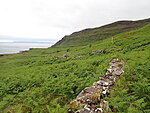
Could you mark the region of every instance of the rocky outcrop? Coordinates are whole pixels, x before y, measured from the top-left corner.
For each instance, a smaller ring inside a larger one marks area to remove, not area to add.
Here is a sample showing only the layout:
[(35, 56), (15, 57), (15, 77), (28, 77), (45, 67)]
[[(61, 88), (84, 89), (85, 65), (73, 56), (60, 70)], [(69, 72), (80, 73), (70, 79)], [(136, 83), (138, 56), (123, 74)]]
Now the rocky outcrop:
[(62, 54), (64, 55), (59, 57), (61, 58), (66, 58), (70, 57), (66, 54)]
[(108, 104), (109, 102), (103, 98), (105, 97), (109, 95), (110, 95), (110, 89), (115, 82), (118, 77), (124, 72), (123, 70), (123, 66), (124, 62), (123, 61), (119, 61), (117, 57), (114, 57), (110, 63), (109, 62), (109, 67), (106, 72), (98, 81), (93, 83), (93, 85), (82, 90), (75, 99), (71, 102), (70, 103), (68, 107), (68, 113), (102, 113), (107, 112), (111, 109), (110, 108)]
[(92, 54), (100, 53), (104, 53), (105, 52), (104, 48), (103, 50), (94, 50), (93, 49)]
[(112, 50), (118, 50), (118, 51), (123, 49), (119, 48), (108, 48), (106, 49), (96, 50), (92, 50), (91, 54), (103, 53), (110, 52)]

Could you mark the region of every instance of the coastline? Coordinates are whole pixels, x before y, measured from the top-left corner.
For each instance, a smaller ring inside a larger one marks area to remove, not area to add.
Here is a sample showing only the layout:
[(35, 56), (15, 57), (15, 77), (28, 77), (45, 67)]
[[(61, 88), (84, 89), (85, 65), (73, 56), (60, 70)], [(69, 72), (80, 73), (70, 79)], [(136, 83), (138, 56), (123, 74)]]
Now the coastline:
[(52, 44), (46, 43), (16, 43), (10, 42), (12, 43), (0, 43), (0, 55), (6, 55), (20, 53), (26, 52), (32, 49), (38, 48), (36, 49), (41, 48), (47, 48), (52, 46)]

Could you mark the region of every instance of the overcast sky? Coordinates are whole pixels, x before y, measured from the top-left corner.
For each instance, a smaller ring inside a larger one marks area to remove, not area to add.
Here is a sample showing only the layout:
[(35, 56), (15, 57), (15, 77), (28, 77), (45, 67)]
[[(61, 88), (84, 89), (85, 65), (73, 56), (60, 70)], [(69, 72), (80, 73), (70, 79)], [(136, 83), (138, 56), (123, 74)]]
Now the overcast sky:
[[(38, 39), (59, 40), (65, 35), (71, 34), (73, 32), (81, 30), (86, 28), (90, 28), (99, 26), (120, 20), (135, 20), (149, 18), (150, 16), (150, 0), (0, 0), (0, 38), (5, 36), (20, 37), (20, 39), (24, 37), (24, 38), (28, 39), (29, 38)], [(12, 40), (14, 39), (13, 37)]]

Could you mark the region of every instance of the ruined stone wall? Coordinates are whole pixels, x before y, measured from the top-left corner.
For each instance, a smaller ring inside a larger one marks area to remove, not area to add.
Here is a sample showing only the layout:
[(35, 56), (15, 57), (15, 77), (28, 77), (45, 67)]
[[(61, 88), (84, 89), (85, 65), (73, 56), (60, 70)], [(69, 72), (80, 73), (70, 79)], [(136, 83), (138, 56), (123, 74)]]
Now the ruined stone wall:
[(110, 103), (106, 100), (104, 100), (104, 96), (105, 97), (109, 95), (110, 95), (110, 89), (113, 85), (118, 77), (124, 72), (123, 70), (123, 66), (124, 62), (123, 61), (119, 61), (117, 57), (114, 57), (110, 63), (109, 62), (109, 67), (104, 75), (96, 82), (95, 81), (91, 87), (87, 87), (81, 91), (77, 97), (71, 102), (70, 103), (68, 107), (68, 113), (105, 113), (105, 112), (107, 113), (110, 109), (109, 105), (107, 104)]

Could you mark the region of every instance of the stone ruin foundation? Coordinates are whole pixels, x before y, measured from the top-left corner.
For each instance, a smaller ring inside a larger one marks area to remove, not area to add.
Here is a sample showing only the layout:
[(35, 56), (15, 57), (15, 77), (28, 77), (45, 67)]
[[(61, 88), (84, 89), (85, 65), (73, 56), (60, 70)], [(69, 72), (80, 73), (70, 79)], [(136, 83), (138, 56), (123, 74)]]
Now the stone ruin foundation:
[(95, 81), (91, 87), (87, 87), (81, 91), (78, 95), (68, 106), (68, 108), (67, 113), (107, 113), (109, 109), (110, 108), (108, 104), (109, 102), (103, 98), (105, 97), (109, 95), (110, 95), (110, 89), (113, 85), (118, 77), (124, 72), (123, 69), (124, 62), (117, 59), (119, 58), (116, 57), (115, 56), (109, 64), (109, 67), (104, 75), (96, 82)]

